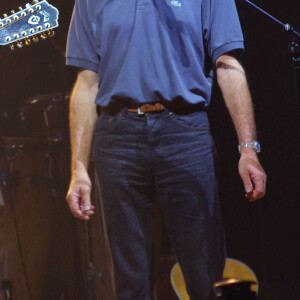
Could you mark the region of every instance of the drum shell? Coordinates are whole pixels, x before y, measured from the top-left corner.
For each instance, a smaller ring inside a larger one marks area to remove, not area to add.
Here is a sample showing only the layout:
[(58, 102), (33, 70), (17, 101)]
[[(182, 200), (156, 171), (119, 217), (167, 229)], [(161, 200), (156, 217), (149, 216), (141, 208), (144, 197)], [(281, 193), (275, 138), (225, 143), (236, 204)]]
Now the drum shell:
[(29, 100), (26, 105), (22, 108), (20, 113), (23, 124), (25, 135), (33, 138), (42, 140), (48, 142), (55, 142), (64, 141), (68, 140), (69, 135), (68, 124), (68, 114), (69, 96), (60, 94), (51, 94), (49, 95), (41, 95)]

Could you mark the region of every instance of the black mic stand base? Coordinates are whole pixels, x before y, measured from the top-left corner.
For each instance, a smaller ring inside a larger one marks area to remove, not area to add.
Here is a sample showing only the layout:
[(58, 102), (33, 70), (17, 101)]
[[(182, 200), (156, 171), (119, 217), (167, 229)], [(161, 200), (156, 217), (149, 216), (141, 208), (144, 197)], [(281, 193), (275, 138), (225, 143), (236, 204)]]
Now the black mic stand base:
[(255, 283), (255, 282), (242, 280), (234, 278), (229, 278), (215, 283), (214, 286), (215, 292), (219, 300), (257, 300), (256, 293), (251, 290), (251, 286), (257, 283)]

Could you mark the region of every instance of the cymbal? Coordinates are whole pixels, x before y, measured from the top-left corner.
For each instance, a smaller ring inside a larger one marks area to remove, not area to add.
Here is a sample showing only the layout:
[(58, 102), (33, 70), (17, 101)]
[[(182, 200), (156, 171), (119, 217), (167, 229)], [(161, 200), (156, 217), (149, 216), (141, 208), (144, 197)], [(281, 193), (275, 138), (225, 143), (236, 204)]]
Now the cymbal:
[(26, 103), (26, 104), (33, 105), (37, 105), (46, 103), (50, 101), (53, 102), (61, 102), (69, 100), (69, 93), (48, 93), (50, 94), (46, 94), (38, 95), (27, 100)]

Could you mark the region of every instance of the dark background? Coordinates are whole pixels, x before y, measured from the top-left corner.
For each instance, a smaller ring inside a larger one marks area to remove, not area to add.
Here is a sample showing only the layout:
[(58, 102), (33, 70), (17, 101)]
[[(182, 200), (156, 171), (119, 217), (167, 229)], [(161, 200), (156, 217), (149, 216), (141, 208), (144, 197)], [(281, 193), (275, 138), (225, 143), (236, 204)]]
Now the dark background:
[[(243, 186), (237, 172), (238, 153), (235, 133), (217, 87), (215, 89), (210, 114), (212, 129), (218, 150), (220, 191), (227, 237), (228, 256), (242, 260), (254, 270), (260, 282), (260, 299), (271, 300), (299, 299), (300, 289), (300, 183), (300, 162), (299, 105), (296, 98), (296, 85), (293, 64), (287, 48), (291, 39), (276, 25), (243, 4), (241, 0), (236, 0), (245, 36), (246, 50), (241, 60), (246, 69), (255, 106), (258, 134), (262, 146), (261, 161), (268, 175), (267, 194), (263, 200), (250, 204), (244, 198)], [(7, 47), (0, 47), (0, 137), (27, 135), (19, 115), (20, 110), (25, 107), (28, 99), (37, 95), (70, 91), (76, 76), (76, 70), (64, 67), (64, 57), (66, 37), (74, 0), (50, 0), (52, 4), (60, 10), (60, 26), (56, 31), (56, 37), (13, 52)], [(298, 0), (266, 0), (254, 2), (285, 23), (289, 22), (300, 32), (300, 8)], [(25, 3), (20, 0), (1, 1), (0, 12), (5, 14)]]

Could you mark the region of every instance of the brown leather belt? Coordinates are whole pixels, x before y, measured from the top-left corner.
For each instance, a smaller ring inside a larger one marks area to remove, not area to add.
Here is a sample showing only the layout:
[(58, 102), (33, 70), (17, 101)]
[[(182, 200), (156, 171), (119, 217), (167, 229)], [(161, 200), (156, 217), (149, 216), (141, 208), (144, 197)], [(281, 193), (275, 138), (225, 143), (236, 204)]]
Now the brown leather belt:
[(129, 106), (128, 109), (128, 111), (133, 112), (137, 112), (139, 114), (151, 113), (152, 112), (162, 111), (166, 108), (160, 103), (155, 103), (151, 104), (151, 103), (149, 104), (144, 104), (138, 107), (133, 107)]
[(166, 102), (163, 104), (159, 102), (155, 103), (149, 103), (140, 105), (132, 104), (126, 104), (119, 102), (115, 102), (105, 107), (103, 105), (102, 107), (98, 106), (97, 108), (98, 114), (101, 111), (105, 111), (112, 114), (119, 112), (125, 108), (130, 112), (135, 112), (139, 114), (145, 114), (153, 112), (160, 112), (166, 110), (177, 113), (181, 114), (185, 114), (197, 111), (201, 111), (205, 110), (205, 104), (201, 103), (192, 105), (191, 104), (171, 102)]

